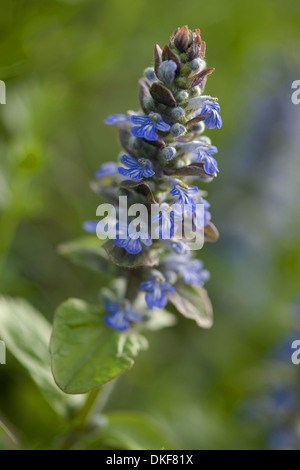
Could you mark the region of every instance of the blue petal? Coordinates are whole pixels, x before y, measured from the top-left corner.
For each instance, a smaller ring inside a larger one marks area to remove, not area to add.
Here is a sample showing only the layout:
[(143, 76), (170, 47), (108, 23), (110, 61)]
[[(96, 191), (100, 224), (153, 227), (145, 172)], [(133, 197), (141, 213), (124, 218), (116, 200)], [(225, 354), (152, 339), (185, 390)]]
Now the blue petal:
[(131, 321), (134, 322), (140, 322), (141, 320), (141, 316), (135, 312), (131, 310), (126, 310), (126, 318)]
[(106, 325), (119, 331), (123, 331), (129, 329), (130, 325), (129, 321), (125, 318), (124, 313), (119, 312), (119, 313), (104, 316), (104, 320), (106, 324)]
[(146, 246), (151, 246), (152, 244), (152, 240), (150, 236), (144, 238), (140, 238), (140, 241)]
[(130, 119), (133, 124), (137, 124), (144, 125), (151, 123), (153, 121), (151, 117), (147, 116), (142, 116), (132, 115)]
[(103, 178), (107, 176), (111, 176), (117, 173), (118, 169), (118, 164), (114, 162), (107, 162), (103, 164), (102, 164), (99, 169), (95, 174), (95, 177), (98, 178)]
[(156, 173), (150, 168), (147, 169), (147, 168), (142, 171), (144, 172), (142, 172), (144, 177), (147, 178), (152, 176)]
[(165, 132), (169, 131), (170, 129), (170, 125), (169, 125), (162, 120), (160, 120), (157, 124), (156, 126), (158, 130)]
[(85, 231), (89, 233), (96, 233), (96, 229), (98, 224), (98, 221), (87, 221), (83, 223), (82, 226)]
[(145, 291), (152, 290), (153, 288), (153, 282), (150, 278), (150, 280), (144, 281), (140, 284), (140, 289)]
[(142, 179), (142, 170), (138, 169), (132, 170), (134, 169), (127, 169), (120, 167), (119, 169), (119, 173), (124, 176), (131, 178), (131, 179), (140, 180)]
[(146, 140), (150, 141), (154, 141), (158, 138), (158, 134), (156, 133), (155, 128), (158, 126), (155, 124), (149, 124), (143, 127), (143, 136)]
[(135, 254), (139, 253), (142, 249), (142, 247), (139, 239), (133, 239), (129, 238), (127, 241), (127, 244), (123, 246), (127, 252), (131, 254)]
[(135, 159), (132, 157), (125, 154), (123, 155), (122, 155), (121, 159), (123, 163), (124, 164), (130, 168), (135, 168), (140, 167), (142, 166), (140, 162), (139, 162)]
[(113, 302), (107, 301), (104, 306), (105, 306), (105, 307), (109, 312), (113, 313), (117, 313), (119, 311), (120, 307), (119, 303), (115, 302)]
[(128, 116), (127, 116), (123, 114), (113, 114), (109, 116), (108, 117), (104, 122), (105, 123), (109, 125), (114, 125), (120, 123), (125, 122), (129, 120)]

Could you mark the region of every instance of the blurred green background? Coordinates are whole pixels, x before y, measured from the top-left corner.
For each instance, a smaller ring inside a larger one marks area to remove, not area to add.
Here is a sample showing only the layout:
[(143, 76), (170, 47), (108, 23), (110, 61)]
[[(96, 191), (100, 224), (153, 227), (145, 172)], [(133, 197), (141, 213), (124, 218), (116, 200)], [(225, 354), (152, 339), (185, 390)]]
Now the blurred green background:
[[(219, 149), (220, 175), (208, 188), (214, 222), (222, 235), (216, 245), (206, 244), (200, 255), (212, 275), (207, 287), (214, 306), (215, 322), (210, 331), (198, 329), (193, 322), (179, 319), (177, 327), (149, 334), (150, 348), (139, 356), (133, 369), (120, 378), (106, 406), (116, 424), (112, 427), (110, 445), (114, 448), (155, 448), (153, 425), (166, 435), (171, 448), (191, 449), (299, 447), (300, 407), (298, 401), (300, 368), (290, 363), (291, 350), (277, 358), (272, 352), (288, 338), (300, 339), (300, 222), (298, 204), (300, 193), (300, 172), (299, 145), (300, 107), (291, 103), (291, 83), (300, 77), (300, 4), (298, 0), (205, 1), (155, 0), (1, 0), (0, 36), (0, 78), (7, 86), (6, 105), (0, 105), (0, 294), (24, 298), (51, 322), (56, 305), (70, 296), (97, 303), (99, 289), (107, 279), (70, 264), (57, 253), (57, 245), (82, 234), (81, 222), (94, 218), (99, 199), (89, 190), (89, 182), (102, 162), (115, 159), (119, 151), (116, 129), (104, 125), (103, 120), (110, 114), (138, 108), (137, 81), (146, 67), (152, 64), (152, 52), (155, 44), (165, 45), (174, 29), (185, 24), (199, 29), (207, 45), (206, 62), (217, 69), (207, 82), (206, 93), (219, 98), (222, 110), (223, 128), (207, 132)], [(6, 365), (0, 365), (0, 420), (17, 434), (23, 446), (30, 448), (54, 447), (65, 425), (8, 347)], [(296, 397), (292, 404), (273, 401), (272, 389), (289, 390)], [(0, 427), (0, 448), (15, 447), (7, 433)], [(90, 446), (83, 440), (79, 447)], [(101, 448), (101, 438), (95, 445)]]

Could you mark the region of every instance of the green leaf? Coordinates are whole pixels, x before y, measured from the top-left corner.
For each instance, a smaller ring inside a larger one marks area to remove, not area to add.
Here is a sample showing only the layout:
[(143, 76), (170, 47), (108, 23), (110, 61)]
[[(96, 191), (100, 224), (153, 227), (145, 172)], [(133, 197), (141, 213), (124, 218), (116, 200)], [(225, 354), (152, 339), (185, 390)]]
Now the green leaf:
[(205, 328), (210, 328), (213, 323), (213, 312), (211, 303), (206, 291), (206, 290), (200, 287), (196, 287), (178, 284), (176, 287), (176, 292), (169, 295), (169, 300), (175, 307), (179, 312), (187, 318), (195, 320), (198, 326)]
[(32, 378), (52, 407), (58, 414), (63, 415), (67, 413), (67, 405), (78, 403), (78, 399), (71, 397), (66, 397), (56, 386), (51, 373), (49, 348), (49, 344), (51, 332), (51, 326), (44, 317), (29, 304), (22, 299), (15, 299), (4, 297), (0, 297), (0, 338), (6, 343), (7, 352), (13, 354), (18, 361), (26, 368)]
[(137, 182), (130, 180), (126, 180), (121, 183), (120, 187), (124, 189), (134, 190), (146, 198), (148, 202), (155, 204), (157, 204), (157, 202), (154, 197), (152, 190), (149, 184), (145, 182)]
[(129, 253), (123, 248), (116, 246), (113, 240), (109, 240), (104, 244), (104, 248), (112, 262), (118, 266), (129, 268), (135, 268), (141, 266), (153, 266), (157, 264), (158, 260), (154, 258), (149, 257), (147, 253), (143, 250), (139, 253), (135, 255)]
[(163, 104), (167, 106), (174, 107), (176, 106), (176, 101), (171, 91), (166, 87), (160, 83), (156, 82), (154, 83), (153, 83), (150, 89), (151, 96), (159, 103)]
[(205, 171), (203, 165), (204, 164), (200, 162), (196, 162), (187, 166), (179, 167), (181, 168), (165, 170), (165, 173), (169, 175), (182, 177), (185, 176), (203, 176), (207, 177), (212, 178), (217, 175), (208, 175)]
[(95, 437), (90, 443), (89, 448), (97, 449), (104, 444), (114, 449), (135, 450), (168, 449), (177, 448), (175, 444), (171, 442), (171, 439), (167, 432), (151, 417), (141, 413), (117, 411), (111, 412), (105, 414), (106, 423), (99, 433), (99, 438)]
[(70, 299), (61, 305), (56, 312), (51, 342), (52, 369), (56, 383), (64, 392), (74, 394), (86, 393), (103, 385), (130, 368), (134, 365), (133, 356), (146, 347), (146, 339), (135, 332), (121, 333), (106, 326), (104, 322), (104, 313), (99, 306), (91, 306), (78, 299)]
[(101, 240), (94, 236), (86, 236), (60, 245), (58, 249), (59, 253), (78, 265), (86, 267), (98, 272), (104, 272), (108, 275), (113, 275), (114, 267), (108, 258), (106, 253), (102, 246), (107, 240)]

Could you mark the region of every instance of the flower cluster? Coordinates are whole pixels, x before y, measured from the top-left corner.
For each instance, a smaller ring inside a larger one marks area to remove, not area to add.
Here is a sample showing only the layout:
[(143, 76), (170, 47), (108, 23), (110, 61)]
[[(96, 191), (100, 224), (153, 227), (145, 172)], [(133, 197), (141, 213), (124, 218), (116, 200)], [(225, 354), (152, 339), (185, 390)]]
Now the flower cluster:
[[(195, 318), (187, 309), (186, 299), (190, 307), (193, 297), (195, 310), (199, 309), (199, 317), (195, 320), (201, 325), (201, 315), (207, 316), (202, 326), (210, 326), (211, 307), (203, 285), (209, 278), (209, 273), (203, 269), (203, 263), (192, 256), (189, 240), (183, 234), (181, 239), (176, 237), (185, 217), (189, 217), (195, 230), (203, 230), (206, 241), (215, 241), (218, 237), (217, 230), (211, 221), (210, 205), (203, 197), (206, 193), (198, 187), (204, 181), (208, 182), (217, 176), (218, 164), (214, 157), (218, 150), (203, 133), (207, 129), (221, 128), (222, 124), (218, 99), (203, 94), (207, 78), (215, 69), (207, 67), (204, 59), (206, 46), (200, 35), (200, 29), (192, 31), (185, 25), (174, 32), (169, 43), (162, 49), (157, 45), (154, 51), (154, 66), (147, 68), (139, 82), (139, 97), (141, 110), (124, 114), (113, 114), (106, 119), (105, 124), (118, 126), (121, 145), (124, 149), (119, 158), (119, 162), (105, 162), (96, 173), (98, 193), (109, 197), (116, 206), (118, 194), (126, 194), (131, 204), (142, 201), (147, 207), (149, 217), (156, 226), (154, 238), (146, 224), (141, 223), (138, 232), (132, 230), (132, 224), (124, 224), (120, 219), (116, 226), (116, 238), (104, 245), (109, 259), (118, 266), (119, 272), (130, 283), (131, 272), (135, 271), (135, 284), (133, 289), (127, 289), (123, 296), (105, 304), (108, 314), (104, 319), (107, 325), (120, 331), (130, 328), (131, 322), (143, 322), (143, 316), (134, 310), (136, 298), (144, 294), (144, 301), (148, 309), (164, 309), (170, 301), (179, 312), (190, 318)], [(90, 221), (83, 226), (88, 232), (96, 231), (95, 223)], [(160, 204), (160, 212), (152, 217), (151, 206)], [(201, 217), (196, 209), (203, 208)]]

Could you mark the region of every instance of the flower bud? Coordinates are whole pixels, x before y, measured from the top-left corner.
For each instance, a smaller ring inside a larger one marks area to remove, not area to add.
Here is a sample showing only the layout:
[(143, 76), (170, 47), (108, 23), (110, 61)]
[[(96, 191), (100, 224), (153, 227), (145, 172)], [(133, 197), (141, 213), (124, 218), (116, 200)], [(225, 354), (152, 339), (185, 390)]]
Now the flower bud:
[(175, 137), (178, 137), (185, 134), (186, 133), (186, 129), (183, 125), (179, 123), (175, 123), (171, 128), (170, 130), (171, 134)]
[(189, 63), (190, 70), (191, 69), (195, 74), (201, 72), (199, 71), (204, 70), (206, 66), (205, 61), (199, 58), (197, 58), (193, 60)]
[(162, 150), (160, 155), (161, 155), (162, 160), (163, 160), (166, 162), (170, 161), (175, 158), (176, 154), (176, 150), (174, 147), (170, 146), (166, 147)]
[(176, 94), (176, 98), (177, 102), (183, 102), (187, 100), (188, 100), (189, 96), (188, 92), (183, 90), (181, 91)]
[(179, 107), (174, 107), (171, 112), (171, 116), (173, 120), (177, 120), (181, 119), (185, 117), (185, 113), (183, 108)]
[(200, 122), (194, 124), (188, 129), (192, 132), (196, 134), (200, 134), (205, 131), (205, 126), (204, 122), (200, 121)]
[(157, 81), (157, 78), (153, 67), (149, 67), (144, 70), (144, 76), (151, 82), (155, 81), (156, 79)]
[(175, 76), (175, 72), (177, 68), (177, 64), (172, 60), (167, 60), (163, 62), (162, 62), (160, 66), (159, 67), (159, 71), (161, 79), (166, 83), (171, 84), (174, 80)]
[(190, 91), (190, 98), (193, 98), (201, 95), (201, 90), (199, 86), (197, 86), (193, 87)]

